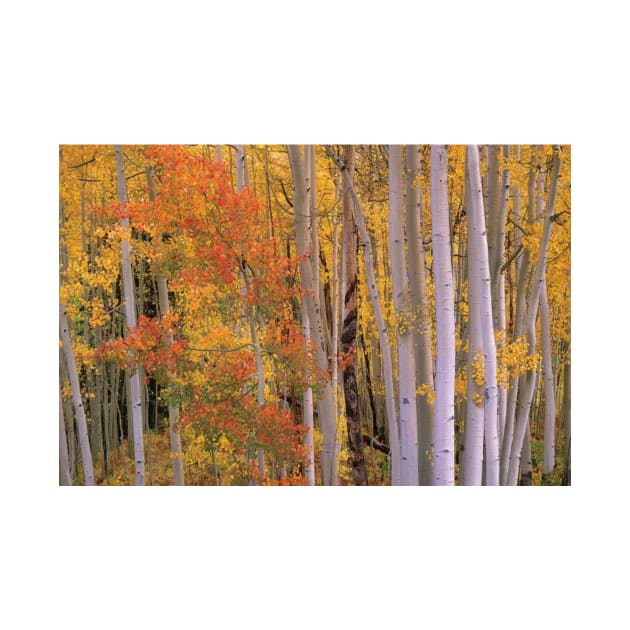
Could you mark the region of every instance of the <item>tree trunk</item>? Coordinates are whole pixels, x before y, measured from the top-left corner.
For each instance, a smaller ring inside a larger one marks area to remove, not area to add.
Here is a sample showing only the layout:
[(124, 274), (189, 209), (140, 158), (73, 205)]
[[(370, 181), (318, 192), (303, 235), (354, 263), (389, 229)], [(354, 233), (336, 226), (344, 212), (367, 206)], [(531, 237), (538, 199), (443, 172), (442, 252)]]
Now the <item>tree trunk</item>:
[(455, 326), (453, 284), (451, 258), (447, 176), (447, 145), (431, 145), (431, 191), (433, 262), (435, 286), (437, 349), (435, 388), (435, 444), (434, 485), (454, 485), (454, 401), (455, 379)]
[(80, 389), (79, 378), (70, 339), (69, 328), (67, 317), (64, 305), (60, 303), (59, 307), (60, 317), (60, 334), (65, 356), (67, 369), (72, 391), (72, 396), (76, 419), (77, 431), (83, 466), (85, 485), (94, 485), (94, 477), (92, 456), (90, 447), (87, 422)]
[(304, 297), (316, 352), (318, 368), (324, 376), (318, 399), (318, 415), (323, 438), (322, 467), (322, 485), (332, 485), (336, 476), (337, 462), (335, 445), (336, 439), (336, 414), (331, 383), (328, 377), (328, 360), (320, 313), (319, 296), (314, 294), (314, 283), (308, 235), (308, 222), (304, 162), (301, 145), (289, 145), (288, 149), (294, 184), (294, 213), (296, 236), (296, 254), (303, 259), (299, 263), (300, 274), (305, 291)]
[(409, 278), (411, 289), (412, 312), (415, 316), (413, 330), (415, 357), (416, 387), (425, 386), (428, 390), (424, 395), (416, 394), (417, 427), (419, 446), (419, 485), (430, 485), (432, 480), (433, 440), (434, 409), (432, 395), (434, 389), (431, 341), (431, 323), (426, 286), (425, 264), (422, 219), (422, 194), (419, 182), (421, 170), (421, 149), (419, 145), (408, 145), (406, 149), (406, 221), (409, 258)]
[(64, 420), (63, 403), (61, 393), (59, 393), (59, 459), (60, 481), (60, 485), (68, 486), (72, 485), (72, 478), (70, 474), (67, 439)]
[(486, 485), (499, 485), (498, 411), (498, 396), (496, 374), (496, 349), (492, 313), (490, 271), (489, 266), (480, 172), (478, 147), (474, 145), (467, 145), (467, 169), (470, 182), (472, 223), (475, 245), (476, 264), (478, 268), (479, 292), (479, 318), (483, 342), (484, 364), (484, 423), (485, 445), (485, 471)]
[[(145, 464), (143, 434), (143, 418), (139, 375), (137, 367), (130, 370), (130, 385), (133, 431), (135, 471), (135, 485), (145, 485)], [(127, 330), (132, 331), (136, 326), (135, 295), (135, 287), (131, 263), (131, 253), (129, 240), (125, 236), (121, 239), (122, 253), (122, 265), (123, 295)], [(118, 199), (123, 211), (127, 201), (126, 182), (124, 172), (123, 155), (121, 145), (115, 145), (117, 169), (117, 183)], [(121, 220), (121, 226), (125, 233), (129, 227), (129, 220), (124, 211)]]
[[(169, 403), (168, 407), (169, 425), (169, 433), (171, 453), (173, 458), (172, 462), (174, 479), (174, 485), (179, 486), (185, 485), (184, 478), (184, 466), (181, 439), (177, 426), (180, 415), (180, 410), (178, 405), (173, 405)], [(166, 316), (171, 311), (168, 295), (168, 284), (165, 276), (159, 276), (157, 280), (158, 298), (160, 317)], [(152, 167), (148, 167), (146, 173), (149, 189), (149, 194), (151, 201), (155, 200), (156, 194)], [(173, 337), (169, 333), (168, 338), (168, 344), (173, 344)], [(170, 378), (175, 375), (169, 375)]]
[(403, 214), (402, 149), (400, 145), (389, 145), (389, 231), (390, 255), (392, 263), (392, 285), (397, 328), (398, 368), (399, 380), (398, 387), (401, 457), (401, 485), (418, 485), (419, 478), (418, 457), (418, 427), (416, 407), (416, 376), (413, 328), (405, 255), (405, 241), (403, 223)]
[[(308, 485), (315, 486), (315, 480), (314, 440), (314, 420), (313, 397), (313, 391), (311, 387), (307, 387), (303, 394), (303, 423), (306, 428), (304, 439), (304, 444), (308, 448), (307, 461), (305, 468), (305, 475)], [(307, 348), (310, 344), (310, 325), (305, 301), (303, 297), (302, 302), (302, 331), (306, 342)]]
[[(484, 427), (483, 390), (484, 381), (482, 368), (483, 356), (483, 338), (481, 328), (481, 320), (480, 285), (477, 246), (479, 241), (478, 228), (472, 209), (470, 178), (466, 174), (465, 183), (465, 206), (468, 219), (468, 246), (467, 250), (468, 266), (469, 343), (468, 358), (468, 372), (466, 414), (464, 429), (464, 450), (463, 457), (460, 461), (460, 477), (462, 485), (482, 485)], [(467, 151), (467, 170), (470, 156)]]
[[(500, 473), (501, 485), (506, 485), (508, 473), (511, 448), (513, 440), (519, 389), (524, 382), (524, 376), (512, 378), (507, 398), (506, 419), (502, 440)], [(524, 323), (527, 306), (528, 283), (531, 266), (529, 249), (525, 248), (517, 266), (517, 286), (514, 325), (512, 339), (517, 342), (524, 333)], [(528, 202), (527, 223), (530, 227), (533, 223), (536, 213), (534, 209), (536, 202), (536, 174), (538, 170), (537, 153), (532, 145), (528, 186)], [(515, 243), (521, 240), (522, 219), (520, 211), (520, 196), (515, 190), (514, 205), (514, 221), (519, 226), (515, 228)]]
[[(351, 353), (352, 359), (344, 363), (343, 376), (346, 420), (353, 479), (355, 485), (368, 485), (367, 471), (365, 462), (356, 372), (357, 350), (357, 239), (352, 204), (352, 196), (348, 186), (344, 186), (342, 194), (342, 210), (343, 214), (342, 235), (344, 258), (345, 293), (343, 307), (343, 319), (341, 340), (344, 357)], [(354, 166), (354, 147), (350, 145), (344, 147), (344, 163), (352, 181)]]
[(542, 288), (540, 302), (542, 349), (544, 396), (545, 409), (544, 418), (544, 445), (543, 474), (552, 473), (555, 467), (555, 425), (556, 407), (554, 381), (554, 375), (552, 367), (551, 346), (549, 315), (546, 280)]
[[(544, 279), (548, 245), (550, 238), (555, 206), (561, 163), (559, 151), (559, 147), (554, 146), (554, 151), (550, 190), (545, 213), (543, 231), (541, 238), (535, 275), (532, 283), (525, 320), (525, 325), (530, 353), (534, 353), (536, 349), (536, 335), (535, 326), (539, 300)], [(524, 436), (528, 422), (535, 382), (535, 371), (524, 374), (524, 388), (519, 382), (519, 398), (517, 402), (517, 414), (513, 440), (511, 448), (507, 480), (507, 485), (516, 485)]]
[[(254, 305), (250, 305), (249, 308), (243, 306), (247, 316), (250, 332), (250, 336), (254, 350), (257, 379), (257, 400), (259, 407), (263, 407), (265, 403), (264, 392), (264, 370), (262, 358), (262, 352), (259, 340), (256, 324), (256, 315)], [(236, 161), (236, 188), (238, 192), (249, 186), (249, 182), (248, 173), (246, 165), (246, 155), (244, 145), (235, 145)], [(260, 481), (264, 480), (265, 474), (265, 464), (264, 451), (259, 448), (257, 452), (258, 468), (258, 472)], [(242, 280), (244, 284), (244, 294), (248, 291), (250, 286), (247, 269), (241, 264), (241, 270)]]
[(400, 440), (396, 409), (391, 352), (387, 330), (376, 282), (374, 255), (368, 231), (365, 222), (365, 215), (349, 174), (345, 166), (328, 145), (325, 151), (341, 171), (344, 184), (351, 193), (354, 203), (355, 219), (364, 252), (364, 261), (366, 272), (368, 290), (374, 314), (381, 350), (382, 366), (385, 396), (386, 413), (388, 425), (391, 457), (391, 471), (392, 485), (400, 485)]

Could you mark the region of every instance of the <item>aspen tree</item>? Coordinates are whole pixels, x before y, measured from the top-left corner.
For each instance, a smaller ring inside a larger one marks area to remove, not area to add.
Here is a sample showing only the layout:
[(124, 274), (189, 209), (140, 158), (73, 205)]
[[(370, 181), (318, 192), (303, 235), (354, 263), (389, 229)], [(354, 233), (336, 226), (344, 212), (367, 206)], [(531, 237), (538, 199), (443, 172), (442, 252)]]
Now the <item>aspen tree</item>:
[(473, 216), (472, 208), (470, 179), (468, 173), (470, 154), (467, 150), (466, 158), (465, 197), (466, 215), (468, 219), (468, 239), (467, 256), (469, 323), (468, 376), (467, 386), (466, 417), (464, 428), (464, 449), (463, 460), (460, 460), (460, 476), (462, 485), (481, 485), (482, 477), (484, 428), (483, 389), (483, 371), (481, 366), (483, 361), (483, 338), (481, 328), (480, 286), (477, 247), (479, 241), (478, 226)]
[[(257, 401), (259, 406), (263, 407), (265, 403), (264, 390), (264, 372), (261, 346), (259, 340), (256, 324), (256, 315), (253, 304), (248, 310), (244, 304), (243, 308), (246, 313), (249, 326), (251, 339), (254, 350), (257, 379)], [(246, 164), (246, 155), (244, 145), (235, 145), (236, 179), (236, 188), (238, 192), (242, 191), (248, 184), (249, 179)], [(245, 295), (249, 287), (248, 273), (244, 263), (245, 252), (241, 251), (241, 256), (240, 273), (243, 284), (243, 295)], [(265, 474), (264, 451), (259, 449), (257, 455), (260, 480), (264, 479)]]
[(398, 391), (401, 458), (401, 485), (418, 485), (418, 443), (416, 403), (416, 377), (413, 329), (405, 255), (405, 245), (403, 219), (402, 147), (398, 145), (389, 145), (389, 237), (392, 268), (392, 284), (396, 322), (398, 358)]
[(411, 301), (414, 318), (413, 334), (415, 355), (416, 387), (424, 386), (428, 391), (416, 395), (417, 428), (419, 447), (419, 485), (430, 485), (432, 480), (433, 436), (434, 412), (432, 397), (434, 387), (433, 376), (433, 365), (431, 345), (431, 322), (426, 285), (425, 263), (422, 220), (422, 193), (419, 182), (421, 167), (421, 149), (419, 145), (406, 145), (406, 222), (409, 262), (409, 279), (411, 290)]
[(451, 258), (450, 232), (447, 179), (447, 145), (431, 145), (431, 193), (433, 260), (435, 287), (437, 346), (435, 386), (435, 442), (434, 485), (454, 485), (454, 404), (455, 382), (455, 328), (453, 282)]
[(79, 378), (70, 339), (69, 328), (66, 312), (64, 305), (60, 303), (59, 307), (60, 317), (59, 323), (60, 329), (60, 334), (66, 362), (67, 369), (71, 387), (73, 404), (75, 411), (77, 430), (83, 468), (85, 485), (94, 485), (94, 480), (93, 463), (89, 440), (87, 422), (80, 389)]
[[(121, 145), (115, 145), (117, 172), (117, 184), (118, 200), (123, 212), (120, 223), (123, 230), (123, 235), (121, 239), (122, 255), (122, 277), (125, 318), (128, 330), (132, 332), (136, 325), (135, 296), (135, 286), (131, 264), (131, 252), (129, 240), (126, 233), (130, 231), (129, 220), (124, 209), (127, 203), (127, 194), (122, 149)], [(133, 438), (135, 469), (135, 485), (145, 485), (145, 465), (143, 435), (143, 420), (140, 384), (138, 368), (136, 367), (130, 370), (130, 395), (133, 431)]]
[(499, 485), (498, 411), (498, 397), (496, 371), (496, 348), (493, 323), (491, 293), (491, 278), (488, 257), (488, 250), (479, 164), (479, 154), (477, 145), (467, 145), (467, 169), (470, 182), (472, 223), (475, 245), (476, 264), (478, 269), (479, 317), (483, 343), (484, 379), (484, 410), (485, 460), (485, 473), (486, 485)]
[(67, 439), (64, 418), (63, 404), (61, 392), (59, 394), (59, 458), (60, 480), (60, 485), (68, 486), (72, 485), (72, 479), (70, 473)]
[[(505, 243), (506, 223), (510, 188), (509, 151), (509, 145), (503, 145), (503, 170), (500, 188), (499, 203), (497, 216), (496, 237), (491, 273), (492, 283), (492, 300), (494, 331), (499, 334), (502, 342), (506, 340), (505, 276), (503, 268), (505, 257)], [(504, 430), (506, 414), (507, 391), (505, 387), (498, 386), (498, 396), (497, 400), (498, 414), (498, 424), (499, 446)]]
[[(368, 480), (364, 454), (363, 438), (359, 408), (356, 364), (358, 355), (357, 350), (357, 255), (356, 230), (354, 218), (352, 196), (348, 186), (344, 184), (342, 194), (342, 211), (343, 215), (342, 232), (345, 286), (343, 309), (343, 319), (341, 340), (343, 354), (352, 353), (352, 360), (343, 366), (343, 375), (345, 410), (353, 478), (355, 485), (368, 485)], [(344, 164), (352, 182), (354, 172), (354, 147), (348, 144), (344, 149)]]
[(400, 485), (401, 479), (400, 452), (400, 438), (395, 399), (391, 349), (388, 334), (376, 281), (374, 254), (369, 234), (366, 225), (364, 212), (349, 174), (343, 163), (336, 155), (328, 145), (325, 151), (341, 171), (343, 182), (351, 193), (354, 204), (355, 219), (358, 232), (364, 252), (364, 263), (367, 280), (367, 286), (374, 315), (381, 353), (382, 367), (385, 396), (385, 404), (390, 446), (392, 485)]
[[(519, 388), (522, 381), (521, 377), (517, 376), (511, 380), (507, 398), (505, 427), (502, 438), (500, 473), (501, 485), (505, 485), (507, 481), (511, 447), (513, 439)], [(517, 342), (524, 333), (524, 322), (527, 305), (528, 281), (531, 273), (530, 252), (528, 248), (524, 248), (522, 256), (517, 259), (517, 277), (516, 304), (512, 339)], [(527, 217), (522, 217), (520, 209), (520, 191), (515, 190), (514, 201), (514, 220), (516, 224), (516, 233), (515, 242), (521, 240), (521, 235), (524, 229), (523, 225), (532, 226), (536, 215), (535, 207), (537, 202), (536, 191), (536, 185), (537, 173), (540, 169), (537, 147), (531, 146), (530, 168), (528, 179), (528, 196)], [(542, 201), (542, 195), (538, 198)], [(542, 205), (539, 209), (542, 213)], [(527, 224), (523, 223), (526, 218)]]
[[(180, 410), (178, 405), (168, 403), (170, 449), (171, 448), (174, 485), (179, 486), (184, 485), (184, 468), (182, 452), (181, 438), (177, 428), (180, 415)], [(168, 294), (168, 284), (165, 275), (160, 275), (157, 279), (158, 302), (160, 317), (164, 317), (170, 313), (171, 309)], [(150, 165), (146, 170), (146, 174), (149, 190), (149, 196), (152, 201), (156, 199), (156, 192), (154, 178), (153, 169)], [(172, 334), (168, 334), (168, 343), (173, 344), (174, 340)]]
[(305, 291), (304, 297), (315, 348), (318, 368), (326, 376), (318, 397), (318, 414), (323, 440), (322, 465), (322, 485), (333, 485), (336, 475), (337, 466), (336, 455), (336, 414), (331, 383), (327, 376), (329, 367), (320, 313), (319, 296), (315, 295), (312, 266), (310, 260), (310, 252), (308, 234), (306, 183), (302, 146), (289, 145), (288, 150), (294, 185), (294, 215), (296, 238), (296, 253), (301, 259), (299, 265), (301, 278)]
[(541, 329), (542, 343), (542, 362), (545, 410), (544, 417), (544, 442), (543, 473), (548, 474), (554, 471), (555, 463), (555, 421), (556, 411), (554, 377), (552, 366), (549, 312), (546, 281), (543, 281), (540, 300)]
[[(308, 448), (307, 461), (305, 468), (305, 475), (308, 485), (315, 485), (314, 434), (314, 421), (313, 392), (312, 387), (307, 387), (303, 394), (303, 422), (306, 428), (304, 439), (304, 444)], [(310, 345), (311, 337), (310, 325), (305, 301), (302, 297), (302, 331), (307, 347)]]
[[(540, 243), (535, 273), (532, 283), (525, 320), (525, 327), (530, 354), (536, 351), (536, 334), (535, 325), (541, 291), (544, 280), (547, 252), (555, 210), (555, 206), (561, 163), (559, 146), (554, 146), (550, 189), (545, 212), (543, 230)], [(514, 435), (510, 451), (510, 458), (506, 485), (516, 485), (518, 478), (519, 467), (525, 432), (528, 426), (529, 416), (536, 378), (536, 371), (532, 370), (521, 376), (522, 386), (520, 382), (517, 405), (517, 414), (514, 431)]]

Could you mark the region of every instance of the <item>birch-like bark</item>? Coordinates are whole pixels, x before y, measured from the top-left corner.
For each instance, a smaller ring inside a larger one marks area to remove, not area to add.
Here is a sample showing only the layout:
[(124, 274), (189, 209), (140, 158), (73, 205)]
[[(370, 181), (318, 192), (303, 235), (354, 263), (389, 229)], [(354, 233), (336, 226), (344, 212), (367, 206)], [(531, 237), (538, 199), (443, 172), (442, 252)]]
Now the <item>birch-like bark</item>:
[[(306, 428), (304, 439), (304, 443), (308, 450), (305, 471), (305, 475), (308, 485), (315, 486), (315, 480), (314, 440), (314, 420), (313, 397), (313, 391), (311, 387), (307, 387), (303, 394), (303, 422)], [(305, 301), (303, 297), (302, 302), (302, 331), (306, 342), (307, 348), (310, 344), (310, 325)]]
[[(483, 340), (480, 316), (481, 309), (480, 298), (480, 285), (477, 246), (479, 239), (478, 231), (471, 208), (471, 198), (470, 179), (466, 173), (465, 182), (465, 207), (468, 220), (468, 238), (467, 257), (469, 321), (468, 377), (467, 384), (466, 417), (464, 428), (464, 452), (460, 468), (461, 485), (482, 485), (484, 427), (483, 390), (483, 380), (480, 368), (483, 355)], [(467, 165), (470, 158), (467, 153)]]
[(501, 149), (500, 145), (488, 145), (487, 196), (487, 203), (486, 207), (487, 215), (487, 231), (488, 257), (490, 265), (491, 281), (491, 285), (494, 286), (494, 271), (495, 267), (494, 262), (497, 255), (496, 249), (500, 200), (500, 188), (501, 184), (499, 174), (499, 158)]
[[(512, 379), (507, 398), (506, 420), (502, 440), (500, 474), (502, 486), (507, 483), (510, 456), (516, 418), (516, 410), (521, 377), (518, 376)], [(527, 290), (531, 267), (529, 249), (525, 248), (521, 256), (517, 260), (517, 272), (518, 276), (513, 334), (513, 340), (517, 342), (524, 333), (524, 321), (527, 308)], [(538, 158), (536, 149), (532, 145), (528, 186), (528, 201), (527, 224), (531, 226), (535, 220), (536, 190), (536, 175), (538, 168)], [(514, 200), (515, 241), (520, 243), (525, 217), (521, 218), (520, 197), (520, 191), (515, 189)]]
[(479, 319), (483, 342), (484, 364), (484, 423), (485, 445), (485, 475), (486, 485), (499, 485), (498, 414), (498, 395), (496, 373), (496, 348), (493, 323), (491, 296), (491, 280), (488, 257), (488, 252), (479, 161), (479, 154), (477, 145), (467, 145), (467, 170), (470, 184), (472, 223), (475, 245), (476, 264), (478, 268), (479, 292)]
[[(356, 372), (357, 354), (357, 240), (352, 202), (352, 196), (348, 186), (344, 186), (342, 194), (342, 209), (343, 215), (342, 234), (344, 261), (345, 292), (343, 306), (343, 319), (341, 339), (344, 356), (352, 352), (352, 360), (344, 364), (343, 373), (345, 412), (353, 480), (355, 485), (368, 485), (368, 480), (364, 454), (364, 450)], [(354, 147), (347, 144), (344, 148), (344, 158), (345, 166), (352, 181), (354, 169)]]
[(455, 327), (454, 304), (447, 178), (447, 145), (431, 145), (431, 193), (433, 260), (435, 287), (437, 346), (435, 386), (435, 444), (434, 485), (454, 485), (454, 404), (455, 382)]
[(72, 485), (72, 480), (70, 472), (68, 450), (67, 439), (64, 419), (63, 404), (61, 393), (59, 393), (59, 459), (60, 481), (60, 485), (68, 486)]
[[(332, 283), (333, 287), (332, 306), (332, 315), (331, 364), (331, 368), (333, 397), (335, 410), (337, 415), (342, 415), (339, 408), (338, 367), (339, 329), (339, 312), (341, 300), (340, 292), (341, 286), (339, 267), (339, 220), (336, 208), (339, 192), (339, 188), (337, 184), (337, 178), (335, 178), (335, 203), (333, 207), (333, 272)], [(343, 267), (343, 252), (342, 250), (341, 264)]]
[(543, 473), (548, 474), (554, 471), (555, 465), (555, 426), (556, 408), (554, 374), (552, 367), (551, 343), (548, 300), (546, 282), (544, 280), (541, 292), (540, 305), (542, 344), (542, 358), (545, 408), (544, 421), (544, 442)]
[(390, 344), (376, 281), (374, 254), (365, 221), (365, 214), (350, 177), (344, 164), (335, 154), (328, 145), (325, 151), (341, 171), (344, 184), (351, 193), (354, 204), (355, 220), (362, 246), (364, 250), (364, 262), (366, 273), (368, 290), (374, 314), (381, 352), (383, 377), (385, 394), (385, 403), (390, 445), (392, 485), (400, 485), (400, 441), (399, 430), (396, 413), (396, 404), (394, 390), (393, 370)]
[(320, 314), (319, 296), (314, 293), (314, 283), (308, 234), (308, 223), (305, 169), (301, 145), (289, 145), (288, 149), (294, 185), (294, 213), (296, 236), (296, 254), (303, 259), (299, 264), (300, 273), (305, 292), (304, 299), (313, 336), (312, 340), (315, 345), (318, 368), (325, 376), (318, 399), (318, 414), (323, 440), (322, 463), (322, 485), (333, 485), (336, 477), (337, 463), (335, 444), (336, 438), (336, 413), (331, 381), (327, 378), (329, 368), (324, 335)]
[(406, 220), (412, 311), (414, 315), (413, 335), (414, 339), (416, 382), (417, 387), (424, 385), (430, 390), (425, 395), (417, 394), (416, 398), (417, 426), (419, 449), (419, 485), (430, 485), (432, 481), (433, 438), (434, 410), (431, 394), (434, 390), (431, 339), (431, 322), (426, 285), (425, 263), (422, 220), (422, 192), (419, 181), (421, 170), (421, 149), (419, 145), (408, 145), (406, 149)]
[[(132, 414), (135, 473), (135, 485), (145, 485), (145, 465), (143, 431), (143, 419), (140, 384), (138, 369), (133, 367), (130, 374), (131, 408)], [(123, 295), (126, 321), (128, 330), (132, 331), (136, 326), (135, 295), (135, 287), (131, 263), (131, 253), (129, 240), (124, 235), (121, 239), (122, 255), (122, 265)], [(115, 145), (117, 172), (117, 184), (118, 200), (123, 211), (127, 202), (127, 196), (122, 149), (121, 145)], [(129, 226), (129, 220), (124, 212), (120, 222), (124, 234)]]
[[(525, 320), (525, 326), (530, 353), (534, 353), (536, 349), (536, 333), (535, 326), (540, 296), (544, 279), (547, 256), (547, 252), (555, 209), (555, 205), (561, 165), (560, 150), (559, 146), (554, 146), (554, 151), (551, 178), (551, 185), (544, 218), (543, 232), (541, 238), (535, 275), (532, 284)], [(536, 377), (534, 369), (523, 375), (523, 385), (519, 384), (519, 391), (517, 405), (517, 414), (514, 432), (514, 436), (510, 452), (510, 459), (506, 485), (517, 485), (521, 453), (525, 432), (527, 428)]]
[[(493, 319), (495, 332), (500, 332), (502, 342), (506, 341), (506, 316), (505, 293), (505, 274), (502, 269), (505, 261), (505, 244), (506, 224), (510, 186), (509, 153), (509, 145), (503, 145), (504, 166), (502, 176), (497, 221), (497, 229), (493, 276), (494, 280), (492, 290)], [(498, 425), (499, 447), (504, 431), (506, 415), (507, 389), (498, 385)]]
[(405, 254), (405, 242), (403, 220), (402, 146), (398, 145), (389, 145), (389, 232), (390, 254), (392, 265), (392, 285), (396, 320), (399, 378), (398, 387), (401, 457), (401, 485), (418, 485), (419, 479), (418, 456), (418, 427), (416, 405), (416, 376), (412, 314), (411, 310)]
[(80, 448), (84, 474), (84, 479), (85, 485), (94, 485), (94, 480), (93, 463), (89, 440), (87, 422), (80, 389), (79, 378), (70, 339), (69, 328), (67, 317), (64, 305), (60, 303), (59, 308), (60, 318), (59, 322), (61, 339), (66, 361), (67, 370), (71, 386), (73, 403), (76, 418), (77, 432)]
[[(182, 452), (181, 438), (177, 428), (180, 415), (180, 410), (178, 405), (168, 404), (170, 449), (171, 448), (174, 484), (181, 487), (185, 484), (184, 479), (184, 468)], [(168, 284), (165, 276), (162, 275), (157, 278), (158, 305), (159, 304), (160, 317), (166, 316), (170, 311), (170, 304), (168, 296)], [(155, 200), (156, 196), (156, 192), (153, 174), (153, 169), (150, 165), (146, 170), (146, 174), (149, 190), (149, 196), (151, 201)], [(169, 333), (168, 338), (169, 345), (174, 343), (173, 335)]]
[(571, 370), (570, 361), (564, 364), (564, 373), (563, 394), (561, 414), (562, 420), (562, 424), (564, 431), (564, 455), (565, 461), (563, 479), (563, 485), (571, 485)]
[[(262, 358), (262, 352), (257, 331), (255, 307), (252, 304), (248, 309), (245, 305), (243, 299), (243, 308), (247, 318), (250, 331), (250, 336), (254, 350), (257, 379), (257, 402), (259, 407), (263, 407), (265, 403), (264, 390), (264, 370)], [(236, 177), (236, 188), (239, 193), (249, 185), (248, 174), (246, 164), (246, 154), (244, 145), (235, 145)], [(258, 448), (257, 454), (259, 479), (263, 480), (265, 476), (265, 464), (264, 451)], [(243, 298), (249, 289), (250, 284), (244, 264), (241, 264), (240, 274), (243, 285)], [(245, 257), (245, 252), (242, 252), (242, 256)]]

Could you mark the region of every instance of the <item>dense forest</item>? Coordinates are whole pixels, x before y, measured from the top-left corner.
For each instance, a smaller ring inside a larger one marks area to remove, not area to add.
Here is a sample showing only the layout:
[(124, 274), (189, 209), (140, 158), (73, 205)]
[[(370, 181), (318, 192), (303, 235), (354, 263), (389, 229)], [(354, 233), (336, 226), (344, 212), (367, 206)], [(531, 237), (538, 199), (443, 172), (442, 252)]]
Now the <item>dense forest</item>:
[(571, 484), (571, 340), (570, 323), (571, 147), (566, 145), (60, 145), (59, 159), (59, 481), (65, 485), (567, 485)]

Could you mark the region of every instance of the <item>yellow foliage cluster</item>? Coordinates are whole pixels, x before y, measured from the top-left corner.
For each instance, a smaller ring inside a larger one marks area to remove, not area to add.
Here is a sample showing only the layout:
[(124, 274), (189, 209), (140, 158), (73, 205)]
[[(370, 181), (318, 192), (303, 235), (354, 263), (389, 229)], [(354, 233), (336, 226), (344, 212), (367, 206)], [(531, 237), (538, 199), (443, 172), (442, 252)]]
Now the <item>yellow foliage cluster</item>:
[(434, 389), (426, 384), (424, 383), (418, 386), (416, 390), (416, 394), (426, 397), (428, 402), (432, 405), (435, 401), (435, 393)]
[(497, 345), (497, 381), (499, 386), (503, 387), (507, 387), (511, 379), (529, 371), (536, 369), (538, 365), (540, 357), (538, 353), (530, 354), (528, 344), (524, 337), (520, 337), (515, 341), (507, 340)]
[(484, 377), (485, 361), (483, 352), (479, 352), (474, 356), (471, 367), (472, 372), (471, 374), (474, 382), (478, 387), (483, 387), (484, 383)]

